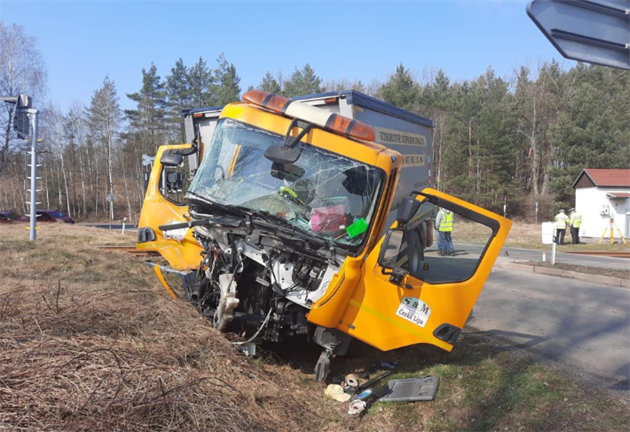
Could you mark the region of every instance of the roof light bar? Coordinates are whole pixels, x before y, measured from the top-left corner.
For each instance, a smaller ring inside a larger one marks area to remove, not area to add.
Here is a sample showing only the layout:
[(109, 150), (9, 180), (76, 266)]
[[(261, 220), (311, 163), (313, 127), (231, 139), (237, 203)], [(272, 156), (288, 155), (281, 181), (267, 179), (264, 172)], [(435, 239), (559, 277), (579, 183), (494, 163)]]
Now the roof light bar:
[(267, 92), (259, 90), (250, 90), (243, 95), (243, 101), (265, 108), (271, 111), (308, 122), (337, 133), (346, 135), (360, 140), (371, 141), (375, 141), (375, 134), (374, 130), (371, 126), (359, 121), (345, 117), (335, 113), (331, 113), (322, 109)]

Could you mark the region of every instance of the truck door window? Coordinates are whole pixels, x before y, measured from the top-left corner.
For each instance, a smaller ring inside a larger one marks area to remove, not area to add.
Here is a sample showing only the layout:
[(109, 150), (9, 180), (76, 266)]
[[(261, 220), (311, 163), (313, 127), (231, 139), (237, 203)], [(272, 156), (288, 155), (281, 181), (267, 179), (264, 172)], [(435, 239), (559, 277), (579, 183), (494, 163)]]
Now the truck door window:
[(190, 184), (191, 178), (191, 174), (189, 170), (189, 158), (184, 156), (182, 164), (176, 167), (172, 166), (164, 166), (161, 175), (159, 189), (160, 193), (168, 200), (178, 205), (184, 205), (185, 201), (184, 196)]
[[(494, 231), (490, 227), (447, 209), (440, 208), (428, 202), (424, 202), (416, 214), (405, 227), (402, 247), (397, 259), (397, 266), (408, 272), (410, 276), (432, 284), (460, 282), (471, 278), (474, 274)], [(427, 244), (432, 236), (432, 244)]]

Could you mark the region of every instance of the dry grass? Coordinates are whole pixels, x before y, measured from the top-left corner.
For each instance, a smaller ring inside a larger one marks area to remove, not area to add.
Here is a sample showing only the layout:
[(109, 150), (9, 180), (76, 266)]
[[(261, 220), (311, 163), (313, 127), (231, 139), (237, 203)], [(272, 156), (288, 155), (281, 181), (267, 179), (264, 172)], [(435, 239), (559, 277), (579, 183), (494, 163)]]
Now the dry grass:
[[(506, 240), (505, 246), (518, 247), (536, 249), (550, 249), (550, 245), (543, 245), (541, 239), (541, 225), (516, 221), (515, 220)], [(455, 227), (453, 233), (453, 240), (459, 242), (477, 244), (484, 244), (488, 241), (489, 233), (488, 228), (478, 223), (466, 222), (460, 220), (455, 222)], [(599, 245), (599, 239), (592, 239), (580, 238), (581, 244), (577, 245), (566, 244), (558, 247), (558, 251), (566, 252), (575, 251), (610, 251), (614, 252), (623, 251), (630, 251), (630, 246), (622, 244), (617, 238), (612, 246), (606, 239)], [(571, 242), (570, 234), (567, 229), (565, 241)]]
[(334, 402), (323, 397), (324, 385), (314, 382), (312, 369), (320, 349), (311, 345), (287, 343), (254, 359), (245, 358), (188, 305), (171, 300), (157, 283), (151, 270), (137, 258), (121, 253), (98, 250), (95, 245), (132, 244), (133, 237), (94, 228), (42, 225), (36, 245), (28, 242), (26, 229), (0, 228), (0, 430), (93, 431), (160, 431), (171, 430), (266, 431), (328, 430), (338, 432), (348, 431), (557, 430), (624, 431), (628, 429), (627, 405), (613, 397), (578, 385), (515, 347), (466, 333), (451, 354), (429, 347), (417, 346), (384, 353), (357, 343), (348, 358), (334, 359), (331, 375), (354, 372), (378, 361), (399, 361), (398, 377), (432, 374), (442, 377), (439, 392), (435, 402), (406, 404), (376, 404), (363, 420), (347, 416), (347, 405)]
[(16, 430), (277, 430), (296, 430), (303, 421), (312, 426), (317, 423), (317, 416), (307, 401), (294, 399), (290, 393), (300, 394), (296, 384), (283, 380), (279, 369), (263, 368), (242, 356), (187, 305), (172, 301), (156, 287), (151, 270), (131, 256), (95, 250), (94, 244), (129, 242), (97, 229), (42, 226), (36, 246), (18, 238), (25, 238), (28, 232), (3, 228), (0, 232), (0, 255), (3, 261), (0, 273), (0, 426)]

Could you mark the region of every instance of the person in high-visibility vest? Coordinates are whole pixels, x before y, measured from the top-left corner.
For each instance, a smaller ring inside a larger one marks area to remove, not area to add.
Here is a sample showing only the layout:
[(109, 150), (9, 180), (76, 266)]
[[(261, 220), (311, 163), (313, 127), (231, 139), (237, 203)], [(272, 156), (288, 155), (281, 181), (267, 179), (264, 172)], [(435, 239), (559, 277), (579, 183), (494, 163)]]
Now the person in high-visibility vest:
[(569, 221), (570, 229), (572, 240), (572, 244), (580, 244), (579, 235), (579, 230), (581, 225), (582, 219), (581, 215), (574, 210), (576, 209), (570, 209), (570, 217)]
[(567, 224), (569, 217), (565, 213), (564, 209), (560, 209), (559, 213), (555, 217), (554, 219), (556, 227), (556, 236), (555, 241), (557, 244), (564, 245), (564, 240)]
[(453, 214), (450, 210), (441, 208), (438, 213), (435, 222), (435, 226), (438, 232), (438, 246), (439, 248), (438, 255), (454, 255), (455, 253), (452, 241), (452, 235), (454, 219)]

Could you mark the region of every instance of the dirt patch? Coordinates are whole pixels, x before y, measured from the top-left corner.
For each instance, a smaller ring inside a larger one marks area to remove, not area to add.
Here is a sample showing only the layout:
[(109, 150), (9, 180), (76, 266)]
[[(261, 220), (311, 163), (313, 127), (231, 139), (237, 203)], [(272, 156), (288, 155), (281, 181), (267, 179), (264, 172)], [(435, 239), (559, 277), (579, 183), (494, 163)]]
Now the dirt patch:
[[(622, 270), (609, 268), (605, 269), (599, 268), (558, 262), (552, 266), (550, 262), (536, 261), (526, 261), (518, 263), (520, 264), (551, 268), (574, 271), (576, 272), (596, 275), (614, 277), (624, 279), (630, 279), (630, 270)], [(628, 264), (630, 267), (630, 260)]]
[(153, 272), (138, 257), (96, 249), (97, 245), (131, 244), (134, 239), (96, 228), (56, 226), (41, 227), (36, 244), (26, 241), (27, 231), (0, 228), (0, 429), (77, 431), (82, 430), (164, 430), (279, 431), (312, 430), (349, 431), (552, 430), (627, 431), (629, 426), (627, 405), (615, 397), (576, 384), (572, 379), (554, 371), (516, 347), (474, 334), (464, 334), (451, 354), (430, 346), (416, 346), (384, 353), (357, 342), (348, 357), (334, 359), (330, 376), (358, 371), (375, 362), (396, 360), (400, 363), (394, 379), (432, 374), (442, 378), (436, 401), (425, 403), (377, 403), (362, 420), (347, 416), (347, 406), (324, 398), (324, 385), (315, 382), (312, 369), (321, 349), (311, 344), (299, 342), (265, 346), (257, 358), (245, 358), (187, 304), (171, 300), (155, 280)]

